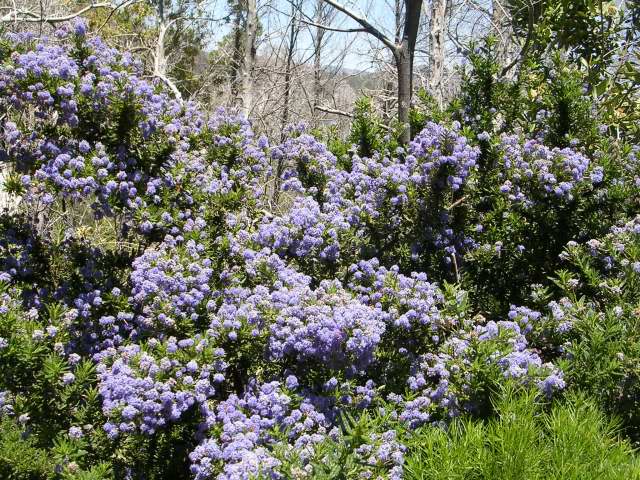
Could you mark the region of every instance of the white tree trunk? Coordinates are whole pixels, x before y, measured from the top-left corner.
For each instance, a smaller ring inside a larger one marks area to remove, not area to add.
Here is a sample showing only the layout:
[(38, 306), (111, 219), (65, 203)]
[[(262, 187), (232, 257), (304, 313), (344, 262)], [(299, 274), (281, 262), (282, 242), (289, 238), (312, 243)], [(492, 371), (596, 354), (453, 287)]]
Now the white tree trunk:
[(158, 4), (157, 10), (159, 19), (159, 25), (158, 36), (154, 53), (154, 76), (158, 78), (170, 88), (177, 100), (181, 101), (182, 97), (180, 92), (174, 83), (168, 78), (168, 64), (165, 43), (167, 33), (173, 21), (167, 22), (164, 9), (164, 0), (161, 0)]
[(513, 57), (514, 53), (514, 44), (512, 40), (511, 20), (507, 8), (507, 0), (492, 0), (492, 33), (497, 39), (496, 47), (497, 59), (502, 68), (509, 63)]
[(166, 76), (167, 72), (167, 61), (165, 47), (165, 43), (164, 45), (166, 35), (168, 28), (168, 26), (163, 20), (160, 25), (159, 32), (154, 55), (154, 74), (158, 76)]
[(431, 4), (430, 21), (430, 26), (429, 65), (429, 91), (441, 106), (443, 97), (444, 65), (445, 49), (445, 32), (447, 9), (447, 0), (432, 0)]
[(255, 58), (255, 40), (257, 28), (257, 11), (256, 0), (245, 0), (246, 11), (245, 34), (243, 49), (243, 55), (240, 74), (241, 90), (239, 99), (241, 103), (240, 110), (247, 118), (250, 112), (253, 98), (253, 88), (252, 75)]
[[(319, 27), (316, 27), (314, 39), (314, 56), (313, 79), (313, 122), (315, 127), (319, 125), (318, 119), (319, 113), (318, 106), (322, 104), (322, 67), (321, 60), (323, 41), (325, 30)], [(324, 0), (317, 0), (316, 5), (316, 10), (314, 19), (317, 24), (322, 24), (324, 20)]]

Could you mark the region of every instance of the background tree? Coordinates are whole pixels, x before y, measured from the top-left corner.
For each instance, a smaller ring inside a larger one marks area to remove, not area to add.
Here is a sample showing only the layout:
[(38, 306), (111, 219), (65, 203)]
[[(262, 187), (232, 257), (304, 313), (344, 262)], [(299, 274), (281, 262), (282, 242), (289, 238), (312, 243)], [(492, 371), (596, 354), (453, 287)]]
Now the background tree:
[(399, 141), (404, 144), (408, 143), (411, 137), (409, 116), (413, 87), (413, 66), (418, 29), (422, 18), (422, 0), (404, 0), (402, 31), (398, 42), (386, 35), (378, 28), (369, 22), (367, 18), (357, 13), (352, 9), (333, 0), (323, 0), (329, 5), (350, 18), (357, 23), (359, 27), (342, 31), (355, 32), (365, 32), (373, 36), (390, 50), (394, 58), (397, 72), (398, 82), (397, 95), (398, 103), (397, 107), (400, 130)]

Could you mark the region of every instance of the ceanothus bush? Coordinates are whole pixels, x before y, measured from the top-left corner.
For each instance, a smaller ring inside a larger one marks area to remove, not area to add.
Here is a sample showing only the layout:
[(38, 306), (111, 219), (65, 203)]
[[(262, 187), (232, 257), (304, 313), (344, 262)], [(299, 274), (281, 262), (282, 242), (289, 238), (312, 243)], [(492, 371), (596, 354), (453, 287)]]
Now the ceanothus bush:
[[(583, 306), (577, 296), (549, 299), (542, 307), (504, 296), (493, 304), (477, 297), (513, 281), (528, 282), (535, 276), (522, 269), (512, 278), (505, 274), (521, 267), (515, 260), (557, 247), (542, 237), (566, 215), (575, 227), (587, 209), (610, 208), (605, 196), (637, 187), (636, 150), (627, 151), (626, 167), (616, 168), (575, 148), (555, 149), (515, 136), (504, 136), (495, 145), (501, 159), (490, 174), (479, 165), (481, 151), (460, 125), (426, 124), (407, 147), (339, 158), (301, 126), (290, 128), (279, 145), (253, 133), (250, 121), (221, 109), (207, 115), (194, 103), (174, 100), (159, 81), (146, 79), (137, 60), (88, 35), (82, 20), (43, 39), (27, 34), (4, 34), (1, 40), (10, 53), (0, 58), (0, 160), (10, 168), (5, 187), (22, 202), (14, 215), (4, 215), (0, 227), (0, 415), (49, 446), (75, 453), (56, 456), (58, 472), (91, 471), (95, 463), (106, 464), (116, 478), (136, 478), (143, 473), (198, 479), (287, 478), (294, 471), (303, 478), (328, 441), (351, 445), (362, 478), (402, 479), (406, 447), (399, 432), (448, 423), (454, 416), (491, 414), (490, 390), (511, 382), (534, 388), (545, 401), (578, 377), (563, 372), (570, 341), (579, 331)], [(635, 236), (638, 222), (614, 229), (606, 241), (576, 244), (569, 253), (588, 248), (589, 259), (608, 275), (594, 299), (631, 290), (640, 268)], [(382, 419), (369, 436), (353, 441), (348, 419)], [(535, 221), (548, 213), (551, 219), (536, 235), (539, 245), (523, 240)], [(620, 311), (631, 316), (629, 298)], [(44, 405), (53, 411), (48, 427)], [(536, 273), (548, 273), (546, 262)]]

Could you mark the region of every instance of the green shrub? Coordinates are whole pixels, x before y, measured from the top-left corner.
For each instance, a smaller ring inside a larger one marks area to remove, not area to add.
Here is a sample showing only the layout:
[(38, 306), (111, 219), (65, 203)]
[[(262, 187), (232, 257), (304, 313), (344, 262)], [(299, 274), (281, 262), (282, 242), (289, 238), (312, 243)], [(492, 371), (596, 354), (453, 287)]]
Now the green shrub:
[(531, 393), (523, 394), (507, 389), (498, 400), (496, 406), (497, 416), (484, 423), (471, 420), (455, 420), (447, 430), (430, 427), (422, 429), (411, 438), (405, 468), (406, 478), (413, 480), (458, 479), (517, 480), (548, 479), (640, 479), (640, 463), (627, 442), (619, 440), (617, 436), (619, 424), (606, 418), (598, 409), (593, 401), (579, 395), (570, 396), (565, 402), (545, 411), (544, 405), (537, 402)]

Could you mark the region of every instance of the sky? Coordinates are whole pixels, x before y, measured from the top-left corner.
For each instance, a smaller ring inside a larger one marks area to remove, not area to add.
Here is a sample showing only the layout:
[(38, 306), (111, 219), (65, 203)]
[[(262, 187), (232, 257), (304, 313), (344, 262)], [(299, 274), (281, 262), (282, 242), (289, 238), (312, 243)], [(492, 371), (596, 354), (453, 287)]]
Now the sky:
[[(390, 59), (390, 52), (374, 37), (365, 33), (326, 32), (326, 44), (323, 50), (323, 64), (328, 67), (335, 66), (340, 63), (344, 69), (351, 71), (371, 71), (379, 67), (374, 59)], [(291, 4), (289, 0), (257, 0), (259, 21), (263, 27), (263, 34), (259, 40), (259, 55), (284, 48), (282, 33), (290, 22)], [(343, 4), (350, 7), (391, 38), (394, 36), (395, 18), (393, 0), (342, 0)], [(305, 24), (299, 33), (297, 63), (311, 58), (314, 27)], [(455, 10), (455, 23), (459, 22), (458, 31), (468, 34), (478, 19), (477, 12), (462, 17), (461, 10)], [(231, 25), (221, 22), (213, 26), (210, 45), (210, 49), (214, 49), (217, 42), (230, 31)], [(338, 11), (330, 25), (339, 28), (353, 28), (359, 25)], [(224, 18), (228, 12), (227, 2), (223, 0), (213, 0), (213, 18)], [(304, 0), (303, 10), (307, 20), (312, 20), (316, 0)], [(490, 11), (491, 0), (473, 0), (465, 3), (471, 3)], [(425, 21), (428, 17), (429, 0), (424, 0)], [(417, 62), (426, 61), (424, 54), (419, 52)], [(449, 41), (448, 48), (455, 51), (455, 45)], [(426, 39), (426, 28), (421, 36)]]

